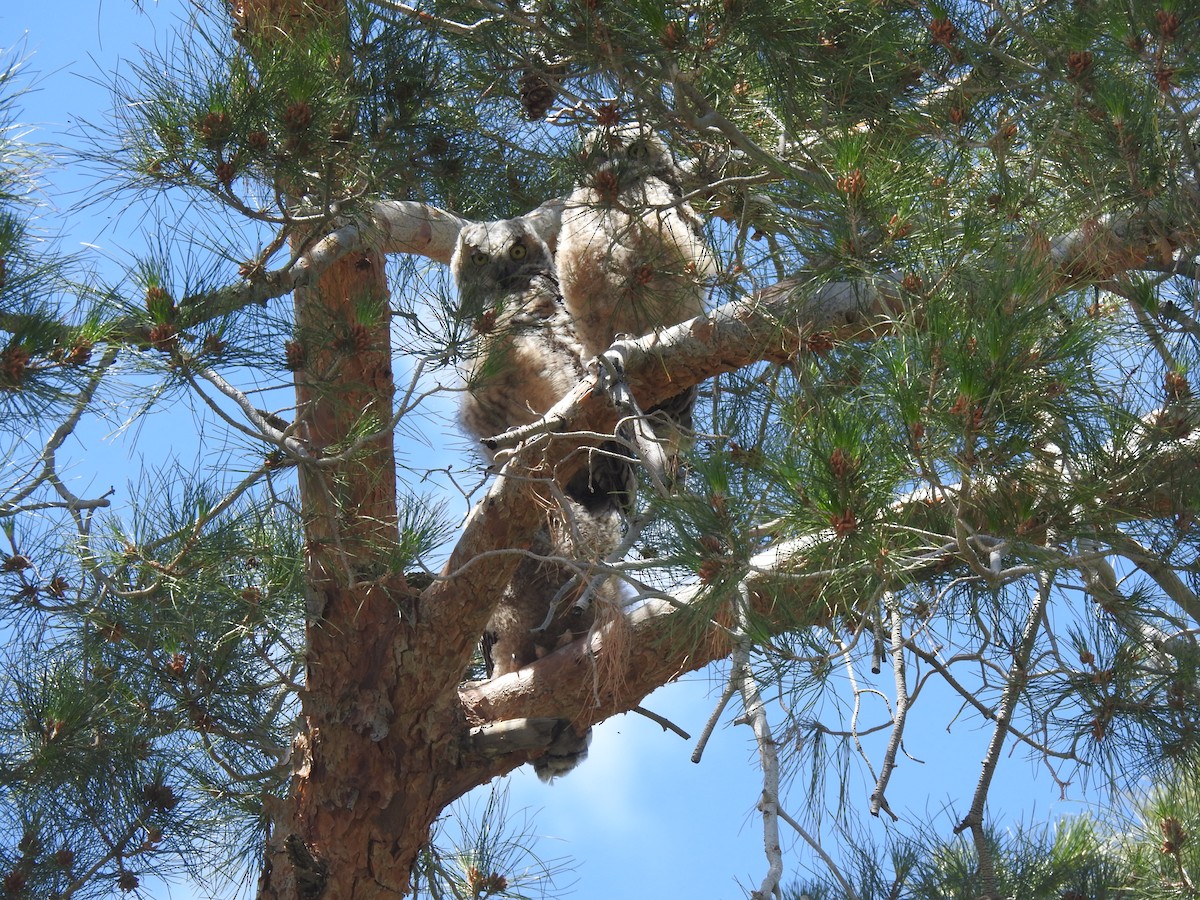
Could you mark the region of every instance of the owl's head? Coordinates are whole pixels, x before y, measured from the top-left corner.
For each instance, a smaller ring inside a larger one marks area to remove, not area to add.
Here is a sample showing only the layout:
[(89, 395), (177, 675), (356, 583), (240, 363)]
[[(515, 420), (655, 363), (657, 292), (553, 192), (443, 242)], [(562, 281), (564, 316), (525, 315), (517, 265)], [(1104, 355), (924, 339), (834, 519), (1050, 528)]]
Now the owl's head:
[(549, 248), (524, 220), (514, 219), (466, 225), (460, 232), (450, 263), (465, 313), (478, 313), (511, 292), (526, 289), (536, 274), (548, 275), (554, 270)]
[(667, 146), (654, 130), (638, 123), (633, 122), (606, 128), (597, 129), (587, 133), (583, 138), (582, 161), (589, 172), (611, 171), (623, 187), (648, 176), (653, 176), (670, 181), (676, 180), (676, 166)]

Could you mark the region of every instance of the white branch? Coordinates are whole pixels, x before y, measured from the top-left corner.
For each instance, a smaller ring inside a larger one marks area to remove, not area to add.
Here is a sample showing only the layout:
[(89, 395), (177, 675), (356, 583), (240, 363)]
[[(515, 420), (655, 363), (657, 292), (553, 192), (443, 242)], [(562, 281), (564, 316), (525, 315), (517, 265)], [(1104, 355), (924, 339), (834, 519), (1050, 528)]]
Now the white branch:
[(763, 787), (758, 807), (763, 817), (764, 850), (768, 861), (768, 870), (758, 890), (751, 894), (752, 900), (765, 900), (769, 897), (779, 897), (783, 866), (779, 829), (779, 760), (775, 741), (767, 718), (764, 704), (750, 662), (751, 640), (748, 635), (750, 599), (748, 585), (743, 581), (739, 586), (739, 598), (735, 603), (736, 632), (731, 679), (737, 686), (742, 696), (745, 720), (753, 730), (758, 747), (763, 777)]
[(877, 817), (881, 810), (888, 812), (895, 822), (896, 817), (889, 808), (886, 798), (886, 788), (895, 766), (895, 759), (902, 741), (909, 701), (903, 653), (905, 645), (900, 611), (893, 595), (888, 591), (884, 596), (884, 604), (890, 618), (891, 655), (896, 689), (896, 700), (893, 726), (875, 789), (870, 798), (870, 813)]
[(471, 221), (427, 204), (410, 201), (379, 201), (372, 206), (369, 223), (371, 243), (382, 252), (420, 255), (445, 264), (449, 263), (460, 230)]

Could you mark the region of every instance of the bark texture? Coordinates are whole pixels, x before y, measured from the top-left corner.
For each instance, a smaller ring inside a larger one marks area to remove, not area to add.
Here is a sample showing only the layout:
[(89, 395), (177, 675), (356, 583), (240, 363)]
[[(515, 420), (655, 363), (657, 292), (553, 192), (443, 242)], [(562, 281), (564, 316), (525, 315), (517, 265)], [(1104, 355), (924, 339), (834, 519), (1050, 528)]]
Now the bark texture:
[[(453, 733), (427, 704), (396, 705), (396, 690), (403, 673), (414, 675), (406, 649), (412, 629), (413, 602), (402, 576), (395, 572), (398, 526), (393, 438), (391, 424), (394, 391), (384, 257), (378, 251), (356, 250), (342, 254), (313, 284), (295, 290), (296, 340), (287, 350), (296, 373), (297, 433), (309, 452), (298, 473), (306, 553), (306, 686), (302, 695), (303, 729), (293, 744), (293, 778), (287, 800), (274, 812), (259, 894), (266, 899), (402, 897), (407, 891), (409, 867), (439, 807), (430, 787), (436, 762), (441, 765), (446, 734)], [(286, 40), (316, 25), (340, 31), (346, 18), (342, 1), (250, 0), (233, 6), (236, 28)]]

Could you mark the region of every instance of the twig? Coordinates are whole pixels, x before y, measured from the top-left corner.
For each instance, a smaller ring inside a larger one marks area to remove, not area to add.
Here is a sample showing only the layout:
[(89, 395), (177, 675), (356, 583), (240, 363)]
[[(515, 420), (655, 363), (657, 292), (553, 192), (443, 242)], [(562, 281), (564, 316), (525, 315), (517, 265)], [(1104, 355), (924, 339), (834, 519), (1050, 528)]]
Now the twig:
[[(228, 382), (213, 369), (188, 356), (184, 356), (187, 367), (183, 369), (184, 376), (196, 393), (216, 415), (232, 427), (248, 436), (273, 443), (297, 459), (308, 459), (311, 455), (305, 445), (293, 436), (294, 424), (278, 428), (266, 414), (256, 408), (247, 396)], [(193, 371), (216, 388), (220, 393), (234, 402), (255, 428), (248, 428), (232, 417), (206, 394), (191, 376)]]
[(878, 816), (881, 810), (888, 813), (893, 822), (899, 819), (889, 808), (885, 794), (888, 782), (895, 766), (895, 759), (903, 738), (903, 733), (909, 702), (903, 653), (905, 643), (899, 609), (891, 592), (885, 592), (884, 602), (891, 619), (891, 651), (896, 689), (896, 698), (893, 725), (875, 789), (870, 798), (870, 811), (873, 816)]
[(699, 738), (691, 756), (691, 762), (698, 764), (700, 762), (707, 743), (711, 736), (721, 716), (737, 688), (731, 673), (717, 705), (710, 716)]
[(833, 860), (826, 852), (818, 841), (813, 838), (799, 823), (784, 810), (780, 808), (779, 816), (796, 831), (800, 836), (814, 851), (826, 865), (845, 893), (847, 900), (858, 900), (858, 896)]
[[(937, 659), (935, 655), (921, 648), (910, 638), (906, 643), (906, 647), (921, 660), (930, 665), (933, 670), (924, 677), (928, 678), (937, 674), (956, 691), (968, 705), (972, 706), (984, 719), (996, 721), (996, 713), (956, 679), (947, 666)], [(1047, 746), (1036, 741), (1029, 735), (1013, 727), (1010, 722), (1008, 730), (1011, 735), (1043, 756), (1078, 761), (1073, 753), (1052, 750)], [(955, 657), (961, 662), (965, 657)]]
[(653, 721), (662, 727), (664, 731), (671, 731), (677, 734), (684, 740), (690, 740), (690, 735), (680, 727), (668, 719), (641, 706), (634, 706), (631, 711), (641, 715)]
[[(861, 742), (858, 724), (861, 707), (862, 694), (872, 692), (859, 687), (858, 681), (854, 668), (854, 664), (850, 651), (853, 645), (848, 645), (831, 629), (829, 632), (832, 643), (837, 646), (839, 651), (838, 655), (842, 657), (854, 700), (851, 716), (850, 729), (856, 751), (864, 763), (873, 778), (877, 777), (873, 766)], [(856, 643), (863, 630), (860, 626), (853, 637)]]
[[(47, 440), (37, 461), (41, 466), (41, 471), (13, 496), (0, 503), (0, 515), (9, 515), (45, 481), (56, 475), (56, 452), (72, 433), (87, 410), (106, 372), (115, 360), (119, 349), (116, 345), (110, 345), (95, 367), (86, 384), (77, 396), (72, 409)], [(63, 486), (55, 485), (56, 490), (68, 504), (83, 502)], [(99, 505), (107, 506), (107, 502)]]
[[(1017, 702), (1028, 678), (1027, 667), (1051, 592), (1054, 575), (1044, 572), (1039, 574), (1039, 587), (1030, 608), (1020, 640), (1014, 651), (996, 718), (996, 726), (982, 764), (982, 771), (967, 814), (954, 829), (955, 835), (969, 829), (977, 852), (984, 891), (982, 896), (991, 900), (999, 900), (992, 851), (988, 844), (983, 826), (983, 812), (990, 787)], [(1054, 545), (1051, 538), (1046, 544)]]
[(145, 825), (142, 816), (138, 816), (134, 821), (129, 824), (121, 835), (111, 840), (104, 838), (105, 842), (109, 844), (108, 852), (97, 859), (90, 867), (75, 878), (60, 895), (65, 900), (90, 887), (94, 887), (93, 879), (103, 867), (114, 860), (118, 860), (127, 855), (127, 846)]

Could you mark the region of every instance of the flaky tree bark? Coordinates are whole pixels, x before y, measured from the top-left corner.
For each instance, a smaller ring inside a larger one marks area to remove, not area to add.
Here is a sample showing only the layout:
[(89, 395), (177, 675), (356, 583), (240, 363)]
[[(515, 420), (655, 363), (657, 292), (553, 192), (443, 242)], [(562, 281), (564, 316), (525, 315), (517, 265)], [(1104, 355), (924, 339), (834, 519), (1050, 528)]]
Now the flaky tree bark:
[[(296, 432), (306, 449), (298, 474), (306, 553), (306, 684), (301, 699), (304, 726), (293, 747), (294, 776), (286, 802), (274, 813), (259, 892), (264, 899), (396, 897), (406, 893), (408, 869), (439, 807), (430, 786), (438, 749), (452, 729), (425, 721), (428, 704), (396, 703), (396, 687), (405, 678), (417, 677), (402, 650), (411, 627), (411, 602), (403, 578), (393, 571), (398, 534), (394, 449), (390, 423), (394, 391), (384, 257), (353, 235), (317, 241), (304, 258), (331, 247), (337, 251), (314, 282), (295, 290), (295, 340), (286, 350), (296, 374)], [(233, 8), (237, 27), (285, 41), (309, 27), (343, 23), (346, 18), (342, 1), (250, 0)], [(423, 694), (408, 685), (410, 697)]]
[[(503, 756), (471, 748), (467, 721), (457, 691), (499, 590), (517, 564), (516, 553), (476, 564), (474, 548), (517, 547), (539, 527), (539, 516), (524, 487), (497, 490), (477, 510), (467, 531), (473, 536), (452, 555), (446, 578), (420, 598), (396, 569), (398, 528), (395, 461), (391, 421), (394, 389), (383, 247), (393, 252), (424, 253), (446, 262), (462, 219), (425, 206), (410, 204), (384, 209), (373, 221), (295, 240), (296, 261), (283, 271), (262, 276), (216, 299), (225, 310), (293, 290), (295, 300), (295, 340), (286, 348), (295, 376), (300, 499), (304, 521), (307, 618), (305, 689), (301, 697), (303, 728), (293, 745), (293, 778), (285, 802), (269, 811), (271, 826), (258, 895), (272, 900), (393, 898), (408, 894), (411, 869), (436, 817), (454, 799), (545, 749), (549, 734)], [(343, 0), (246, 0), (232, 6), (236, 29), (288, 41), (316, 24), (340, 26), (346, 19)]]

